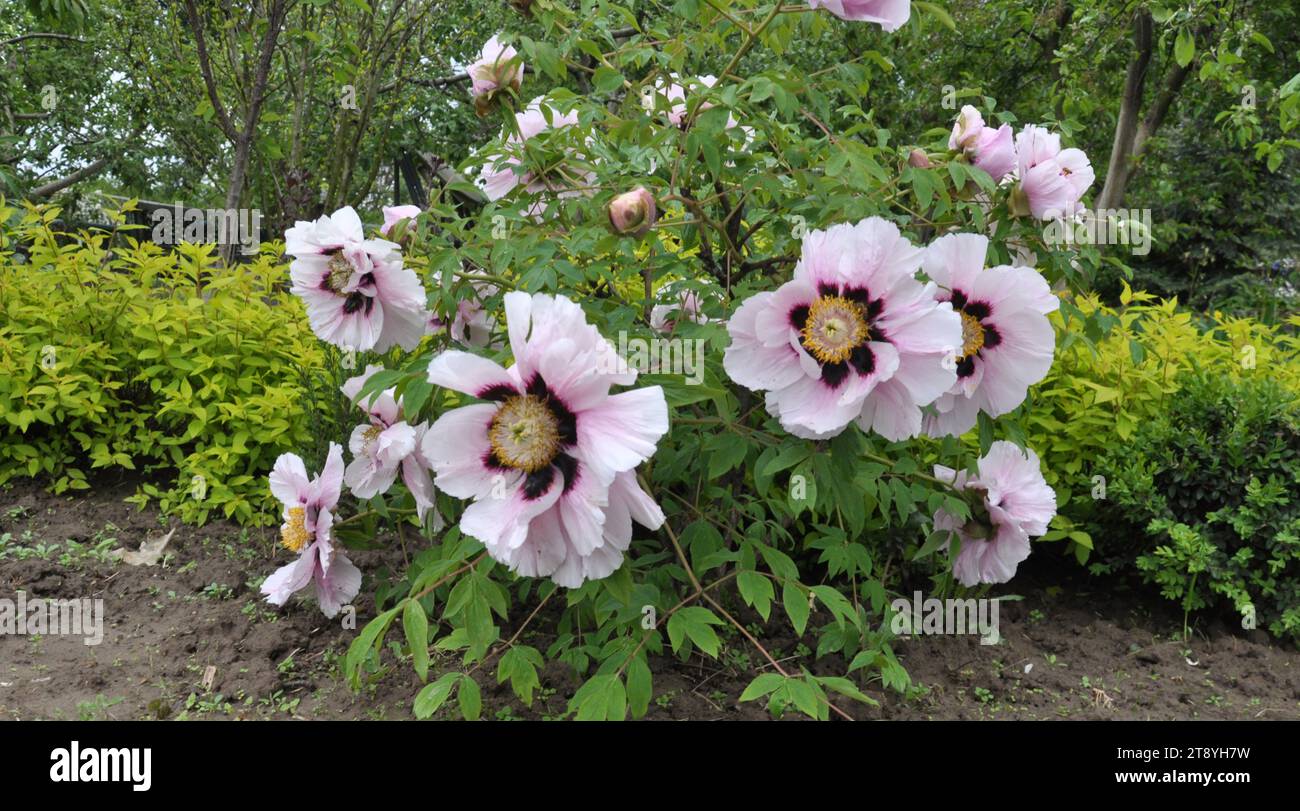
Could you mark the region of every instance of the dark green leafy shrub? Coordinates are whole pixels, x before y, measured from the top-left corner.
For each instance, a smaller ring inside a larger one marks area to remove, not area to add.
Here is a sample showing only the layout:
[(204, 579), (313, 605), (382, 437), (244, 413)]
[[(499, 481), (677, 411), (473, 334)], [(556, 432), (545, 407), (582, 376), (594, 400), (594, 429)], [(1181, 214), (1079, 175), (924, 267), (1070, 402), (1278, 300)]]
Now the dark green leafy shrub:
[(1300, 638), (1300, 408), (1293, 393), (1263, 376), (1235, 380), (1216, 374), (1190, 375), (1162, 414), (1141, 424), (1130, 443), (1109, 453), (1101, 465), (1113, 471), (1108, 497), (1119, 507), (1108, 521), (1111, 537), (1144, 540), (1114, 549), (1114, 560), (1135, 566), (1145, 580), (1159, 585), (1164, 596), (1178, 600), (1186, 612), (1206, 607), (1231, 607), (1241, 615), (1244, 627), (1262, 626), (1278, 637)]

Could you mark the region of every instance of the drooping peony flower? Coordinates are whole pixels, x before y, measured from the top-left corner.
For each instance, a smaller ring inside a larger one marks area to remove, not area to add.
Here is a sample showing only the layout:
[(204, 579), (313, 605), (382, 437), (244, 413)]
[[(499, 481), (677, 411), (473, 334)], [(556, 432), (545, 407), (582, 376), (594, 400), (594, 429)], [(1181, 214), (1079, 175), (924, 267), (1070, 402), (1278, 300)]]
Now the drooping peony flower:
[(462, 351), (444, 351), (429, 364), (429, 381), (488, 402), (463, 406), (441, 415), (422, 441), (439, 488), (453, 496), (474, 500), (461, 517), (460, 530), (484, 543), (491, 556), (522, 576), (548, 577), (561, 586), (573, 588), (588, 580), (606, 577), (618, 567), (631, 538), (631, 519), (656, 530), (665, 516), (637, 483), (632, 469), (651, 456), (669, 424), (663, 390), (656, 386), (609, 394), (611, 384), (633, 384), (636, 370), (610, 362), (618, 353), (586, 320), (580, 307), (565, 297), (514, 292), (505, 295), (507, 327), (515, 364), (506, 369), (489, 360)]
[(948, 304), (935, 301), (933, 283), (921, 284), (915, 277), (923, 255), (890, 223), (875, 216), (853, 225), (841, 224), (806, 235), (793, 279), (772, 292), (759, 293), (746, 300), (727, 322), (732, 341), (723, 358), (729, 377), (750, 389), (767, 391), (766, 406), (787, 431), (804, 438), (825, 438), (839, 433), (852, 421), (893, 441), (918, 435), (922, 421), (921, 409), (952, 387), (957, 375), (947, 360), (961, 343), (961, 320)]
[[(542, 97), (537, 97), (522, 111), (514, 114), (519, 135), (511, 134), (507, 140), (505, 157), (492, 156), (480, 173), (479, 182), (489, 200), (499, 200), (521, 185), (529, 192), (536, 193), (549, 190), (566, 197), (577, 193), (572, 188), (576, 182), (590, 183), (593, 177), (591, 172), (560, 166), (540, 175), (522, 165), (523, 143), (549, 130), (560, 130), (577, 124), (579, 120), (575, 110), (563, 115), (545, 103)], [(552, 118), (548, 124), (547, 115)]]
[(966, 471), (956, 471), (938, 464), (933, 468), (936, 477), (953, 483), (955, 489), (978, 495), (980, 501), (970, 519), (963, 524), (948, 512), (939, 509), (934, 516), (934, 529), (953, 531), (960, 540), (960, 548), (953, 562), (953, 574), (967, 588), (982, 583), (1004, 583), (1011, 579), (1019, 563), (1030, 555), (1030, 536), (1043, 536), (1056, 512), (1056, 495), (1043, 478), (1038, 457), (1032, 450), (1025, 452), (1009, 441), (994, 441), (986, 455), (977, 461), (978, 476), (970, 478)]
[(266, 579), (260, 590), (270, 603), (280, 606), (294, 593), (314, 583), (318, 603), (326, 617), (332, 618), (355, 597), (361, 587), (362, 573), (335, 544), (331, 531), (333, 520), (332, 512), (339, 499), (344, 469), (341, 446), (331, 442), (325, 467), (317, 477), (309, 480), (304, 463), (297, 454), (287, 453), (279, 457), (269, 477), (271, 491), (284, 505), (281, 535), (283, 547), (300, 554), (298, 560), (280, 568)]
[(1073, 216), (1081, 199), (1095, 180), (1095, 173), (1085, 153), (1077, 148), (1060, 149), (1060, 135), (1035, 125), (1026, 125), (1015, 138), (1018, 184), (1012, 195), (1012, 210), (1019, 215), (1031, 214), (1034, 218), (1042, 220)]
[(962, 319), (962, 345), (956, 357), (957, 381), (949, 391), (935, 401), (936, 414), (926, 416), (925, 429), (930, 436), (960, 435), (975, 427), (979, 410), (995, 418), (1011, 411), (1024, 401), (1029, 386), (1042, 380), (1051, 368), (1056, 338), (1046, 314), (1059, 308), (1059, 299), (1053, 295), (1047, 282), (1033, 267), (1016, 266), (983, 267), (989, 240), (978, 234), (949, 234), (934, 241), (925, 252), (924, 273), (938, 285), (937, 298), (950, 303)]
[(472, 293), (462, 297), (457, 302), (457, 308), (450, 325), (442, 318), (436, 314), (431, 315), (428, 326), (428, 333), (436, 335), (447, 329), (452, 339), (466, 346), (478, 348), (488, 347), (491, 342), (491, 336), (496, 327), (496, 321), (483, 305), (483, 301), (495, 295), (498, 291), (496, 287), (489, 283), (475, 281), (471, 283)]
[[(656, 82), (652, 90), (648, 88), (642, 97), (642, 106), (650, 113), (656, 112), (659, 96), (666, 100), (668, 107), (666, 117), (672, 125), (679, 128), (685, 125), (688, 112), (688, 90), (681, 82), (681, 77), (675, 73), (671, 73), (666, 82), (661, 76)], [(693, 81), (705, 88), (711, 88), (717, 83), (717, 77), (712, 75), (695, 76)], [(697, 115), (713, 107), (712, 102), (704, 101), (699, 104)], [(728, 123), (727, 128), (736, 126), (736, 121), (732, 117)]]
[(383, 352), (395, 345), (412, 350), (423, 336), (428, 317), (425, 292), (415, 272), (403, 266), (399, 246), (383, 239), (365, 239), (361, 220), (350, 206), (312, 222), (299, 221), (285, 233), (286, 253), (295, 257), (290, 268), (293, 292), (304, 300), (313, 332), (324, 341), (343, 348)]
[(435, 530), (441, 528), (442, 522), (435, 508), (436, 492), (420, 447), (428, 426), (424, 423), (413, 426), (403, 420), (402, 403), (395, 395), (395, 388), (387, 389), (358, 401), (357, 397), (365, 383), (372, 375), (383, 370), (383, 366), (369, 365), (363, 374), (348, 379), (341, 388), (343, 394), (367, 413), (370, 421), (354, 428), (348, 444), (354, 458), (344, 472), (344, 482), (357, 498), (368, 499), (385, 492), (392, 486), (400, 469), (403, 481), (415, 500), (418, 518), (422, 523), (428, 511), (433, 510)]
[(955, 151), (963, 151), (973, 145), (980, 132), (985, 128), (985, 123), (978, 109), (970, 105), (964, 105), (960, 111), (949, 139), (949, 149)]
[(402, 205), (398, 206), (386, 206), (382, 207), (384, 222), (380, 232), (386, 237), (398, 223), (405, 219), (414, 220), (423, 211), (419, 206), (411, 205)]
[(696, 292), (689, 290), (685, 290), (678, 295), (674, 303), (656, 305), (652, 308), (650, 322), (651, 327), (657, 331), (667, 333), (673, 332), (677, 321), (685, 319), (700, 324), (708, 323), (709, 319), (703, 314), (700, 298)]
[(841, 19), (868, 22), (879, 24), (885, 32), (893, 32), (907, 22), (910, 16), (910, 0), (808, 0), (809, 8), (823, 8)]
[(494, 35), (485, 44), (477, 60), (470, 65), (467, 72), (471, 80), (471, 92), (476, 100), (489, 95), (502, 88), (511, 87), (516, 91), (520, 88), (525, 67), (514, 47), (500, 43), (498, 35)]
[(950, 135), (949, 149), (960, 151), (976, 166), (988, 173), (996, 181), (1001, 181), (1015, 169), (1016, 160), (1011, 127), (1005, 124), (995, 129), (988, 127), (977, 109), (969, 105), (964, 105)]
[(611, 229), (617, 234), (639, 237), (644, 236), (656, 222), (656, 202), (654, 196), (641, 185), (632, 190), (617, 196), (608, 204), (607, 213)]

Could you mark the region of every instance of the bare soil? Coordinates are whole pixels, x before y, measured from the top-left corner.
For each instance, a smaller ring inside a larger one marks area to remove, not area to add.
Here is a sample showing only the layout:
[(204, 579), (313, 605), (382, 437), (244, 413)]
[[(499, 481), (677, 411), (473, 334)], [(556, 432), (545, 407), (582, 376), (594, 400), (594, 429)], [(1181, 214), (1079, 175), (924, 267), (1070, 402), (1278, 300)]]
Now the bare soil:
[[(357, 631), (324, 619), (309, 600), (276, 609), (262, 602), (254, 585), (288, 559), (273, 530), (247, 530), (217, 521), (202, 527), (179, 526), (158, 566), (131, 566), (105, 558), (108, 548), (136, 549), (144, 539), (162, 537), (171, 526), (155, 512), (123, 503), (131, 485), (100, 483), (91, 491), (55, 497), (29, 482), (0, 491), (0, 597), (104, 599), (103, 643), (85, 646), (81, 637), (0, 635), (0, 719), (408, 719), (420, 682), (396, 649), (388, 653), (389, 672), (354, 694), (340, 679), (337, 665)], [(1043, 553), (1011, 584), (1024, 600), (1002, 605), (1000, 645), (981, 645), (975, 637), (928, 636), (898, 643), (898, 654), (917, 686), (908, 695), (869, 686), (879, 709), (845, 701), (838, 706), (860, 719), (1300, 719), (1300, 652), (1253, 633), (1211, 622), (1184, 641), (1181, 616), (1152, 593), (1088, 577)], [(653, 661), (655, 695), (649, 719), (766, 719), (763, 705), (737, 701), (761, 661), (738, 635), (726, 639), (728, 655), (717, 661), (695, 655), (685, 663), (669, 657)], [(485, 717), (509, 720), (560, 718), (580, 680), (567, 666), (552, 663), (541, 673), (541, 692), (528, 708), (491, 674), (480, 674)], [(764, 642), (789, 668), (840, 675), (843, 662), (814, 660), (807, 646), (775, 622)], [(400, 551), (351, 553), (368, 578), (357, 603), (358, 627), (375, 613), (369, 595), (373, 580), (402, 567)], [(543, 614), (529, 643), (544, 649), (549, 626)], [(456, 668), (455, 657), (434, 662), (435, 672)]]

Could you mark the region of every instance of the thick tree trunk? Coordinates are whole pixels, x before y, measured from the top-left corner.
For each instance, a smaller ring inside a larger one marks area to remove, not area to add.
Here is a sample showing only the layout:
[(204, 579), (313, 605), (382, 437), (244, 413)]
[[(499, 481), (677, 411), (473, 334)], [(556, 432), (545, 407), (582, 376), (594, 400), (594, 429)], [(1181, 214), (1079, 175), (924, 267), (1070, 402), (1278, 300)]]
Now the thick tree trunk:
[(1134, 155), (1135, 141), (1147, 74), (1153, 50), (1153, 22), (1149, 10), (1144, 7), (1138, 9), (1134, 17), (1134, 51), (1128, 65), (1118, 118), (1104, 184), (1096, 202), (1097, 209), (1115, 208), (1122, 200), (1131, 172), (1131, 161)]

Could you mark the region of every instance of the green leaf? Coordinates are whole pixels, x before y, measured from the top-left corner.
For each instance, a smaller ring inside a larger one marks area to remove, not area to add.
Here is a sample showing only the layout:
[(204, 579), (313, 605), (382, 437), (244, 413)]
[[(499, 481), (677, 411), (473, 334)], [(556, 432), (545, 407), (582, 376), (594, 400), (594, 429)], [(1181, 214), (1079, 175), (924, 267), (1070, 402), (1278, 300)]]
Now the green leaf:
[(600, 93), (611, 93), (622, 87), (624, 80), (623, 75), (616, 70), (606, 66), (602, 66), (596, 69), (593, 78), (593, 85), (596, 91)]
[(571, 710), (576, 710), (576, 720), (582, 721), (601, 720), (623, 720), (626, 716), (627, 695), (623, 684), (616, 673), (596, 675), (581, 686), (571, 701)]
[(466, 675), (461, 679), (458, 695), (458, 699), (463, 719), (470, 721), (477, 720), (480, 716), (482, 703), (481, 698), (481, 692), (479, 687), (472, 677)]
[(720, 642), (716, 634), (710, 626), (724, 623), (709, 610), (699, 606), (688, 606), (678, 610), (670, 616), (667, 625), (668, 636), (674, 653), (679, 651), (684, 640), (688, 638), (700, 649), (714, 659), (718, 657)]
[(1189, 28), (1181, 28), (1176, 39), (1174, 51), (1175, 59), (1180, 67), (1187, 67), (1191, 62), (1195, 53), (1195, 45), (1192, 33)]
[(745, 602), (756, 610), (765, 621), (769, 620), (771, 609), (771, 603), (774, 597), (774, 588), (769, 578), (757, 572), (749, 571), (742, 571), (737, 578), (737, 582), (740, 593)]
[(744, 690), (739, 700), (743, 702), (757, 699), (770, 694), (785, 682), (785, 677), (777, 673), (761, 673)]
[(459, 672), (450, 672), (420, 690), (415, 699), (413, 709), (415, 717), (422, 720), (431, 717), (445, 702), (455, 684), (463, 675)]
[(626, 675), (627, 683), (626, 689), (629, 708), (633, 717), (638, 719), (645, 716), (652, 696), (652, 674), (645, 660), (641, 657), (636, 657), (628, 666)]
[(498, 665), (498, 683), (502, 683), (508, 679), (515, 694), (528, 706), (532, 706), (534, 692), (540, 685), (537, 670), (545, 664), (540, 652), (530, 646), (519, 645), (509, 649), (502, 656)]
[(408, 600), (403, 611), (403, 628), (412, 657), (414, 668), (422, 681), (427, 681), (429, 663), (428, 640), (428, 626), (427, 615), (418, 600)]
[(783, 586), (782, 598), (784, 607), (797, 633), (800, 637), (804, 634), (811, 611), (807, 594), (795, 583), (787, 581)]

